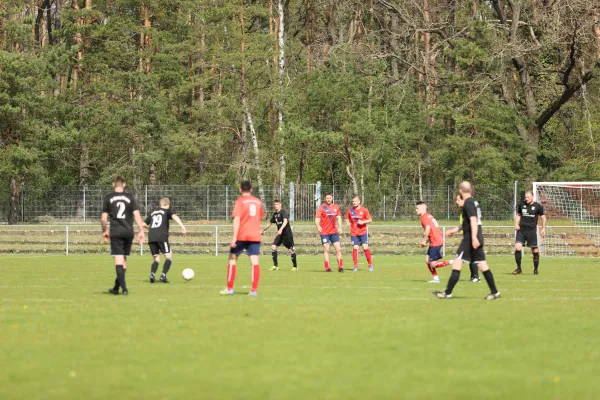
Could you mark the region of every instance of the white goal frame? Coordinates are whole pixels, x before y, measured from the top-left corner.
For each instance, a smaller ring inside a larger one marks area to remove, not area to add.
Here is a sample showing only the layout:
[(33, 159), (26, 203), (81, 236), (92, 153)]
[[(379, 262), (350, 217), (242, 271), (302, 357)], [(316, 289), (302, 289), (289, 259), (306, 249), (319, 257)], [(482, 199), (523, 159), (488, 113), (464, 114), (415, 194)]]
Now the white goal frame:
[(553, 216), (549, 215), (549, 223), (552, 227), (546, 226), (546, 238), (540, 240), (540, 252), (546, 256), (570, 256), (591, 255), (600, 256), (600, 182), (533, 182), (533, 189), (534, 201), (541, 203), (544, 207), (546, 215), (551, 209), (558, 213), (565, 224), (557, 224), (552, 222)]

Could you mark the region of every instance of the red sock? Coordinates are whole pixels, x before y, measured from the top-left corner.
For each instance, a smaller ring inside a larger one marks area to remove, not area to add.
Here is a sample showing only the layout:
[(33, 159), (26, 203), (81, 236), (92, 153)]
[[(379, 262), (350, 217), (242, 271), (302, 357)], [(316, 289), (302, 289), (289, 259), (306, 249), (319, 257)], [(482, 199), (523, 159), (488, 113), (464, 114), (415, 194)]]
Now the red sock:
[(338, 262), (338, 269), (342, 269), (343, 267), (343, 259), (339, 259)]
[(326, 261), (324, 262), (325, 270), (329, 270), (330, 269), (330, 265), (329, 261)]
[(252, 292), (257, 291), (257, 289), (260, 277), (260, 269), (259, 265), (253, 265), (252, 268)]
[(228, 291), (233, 289), (236, 273), (236, 265), (232, 264), (228, 265), (227, 283), (227, 287)]
[(434, 278), (437, 277), (437, 273), (434, 267), (429, 263), (427, 263), (427, 266), (429, 270)]
[(432, 265), (435, 268), (441, 268), (450, 265), (450, 261), (445, 260), (441, 260), (443, 261), (433, 262)]
[(366, 249), (365, 251), (364, 249), (365, 256), (367, 260), (369, 266), (372, 266), (372, 256), (370, 250), (371, 249)]
[(358, 249), (353, 249), (352, 253), (352, 257), (354, 265), (356, 268), (358, 265)]

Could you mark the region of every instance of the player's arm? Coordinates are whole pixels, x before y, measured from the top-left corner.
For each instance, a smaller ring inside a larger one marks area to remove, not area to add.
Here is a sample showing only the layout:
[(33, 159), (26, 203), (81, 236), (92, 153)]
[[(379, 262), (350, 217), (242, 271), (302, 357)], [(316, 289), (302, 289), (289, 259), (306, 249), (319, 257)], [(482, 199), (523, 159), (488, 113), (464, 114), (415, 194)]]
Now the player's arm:
[(342, 221), (342, 217), (340, 216), (338, 216), (336, 220), (337, 222), (338, 232), (341, 236), (342, 232), (343, 234), (342, 229), (342, 225), (343, 227)]
[(520, 230), (520, 225), (521, 215), (518, 211), (515, 215), (515, 230)]
[(451, 237), (457, 233), (462, 229), (460, 226), (457, 227), (449, 229), (446, 231), (446, 235), (447, 237)]
[(187, 231), (184, 225), (179, 217), (175, 214), (173, 214), (172, 217), (173, 220), (178, 223), (178, 224), (181, 228), (181, 230), (182, 234), (186, 235), (187, 233)]
[(480, 243), (477, 237), (478, 233), (478, 220), (477, 216), (472, 216), (468, 219), (470, 220), (471, 232), (472, 247), (476, 249), (476, 248), (480, 247)]
[(288, 219), (286, 218), (284, 218), (283, 221), (281, 228), (278, 230), (278, 234), (281, 235), (284, 229), (288, 224)]
[(322, 232), (322, 228), (320, 223), (321, 219), (322, 218), (316, 217), (315, 218), (315, 224), (320, 234)]
[(348, 212), (346, 214), (346, 218), (345, 218), (347, 226), (350, 227), (351, 227), (352, 217), (350, 212), (348, 209)]
[(261, 235), (265, 233), (270, 227), (272, 224), (270, 221), (269, 224), (261, 231)]
[(145, 236), (144, 229), (144, 222), (142, 219), (140, 212), (137, 209), (133, 211), (133, 213), (135, 221), (138, 226), (139, 230), (138, 239), (140, 244), (144, 243)]
[(429, 225), (426, 225), (425, 229), (424, 230), (423, 238), (421, 242), (421, 247), (425, 247), (427, 243), (431, 229)]
[(108, 219), (108, 213), (104, 211), (101, 215), (101, 225), (103, 240), (107, 243), (108, 243), (109, 237), (109, 233), (107, 229)]
[(240, 224), (240, 218), (239, 216), (235, 216), (233, 220), (233, 234), (231, 243), (231, 247), (234, 248), (236, 247), (237, 237), (239, 232)]
[(545, 228), (546, 228), (546, 224), (547, 218), (546, 220), (546, 215), (542, 215), (541, 217), (542, 223), (542, 228), (540, 232), (540, 236), (543, 238), (544, 238), (546, 233)]
[(370, 219), (362, 220), (360, 220), (359, 219), (358, 224), (363, 225), (368, 224), (372, 222), (372, 218), (368, 218)]

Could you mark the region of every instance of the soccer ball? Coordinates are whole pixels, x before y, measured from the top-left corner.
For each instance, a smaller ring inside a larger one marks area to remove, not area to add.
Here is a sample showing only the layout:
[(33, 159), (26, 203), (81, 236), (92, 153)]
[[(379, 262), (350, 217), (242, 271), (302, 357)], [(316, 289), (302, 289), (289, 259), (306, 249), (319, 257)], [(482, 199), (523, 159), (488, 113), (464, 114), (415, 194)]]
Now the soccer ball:
[(188, 281), (193, 279), (195, 275), (194, 271), (190, 268), (187, 268), (182, 271), (182, 276), (184, 280)]

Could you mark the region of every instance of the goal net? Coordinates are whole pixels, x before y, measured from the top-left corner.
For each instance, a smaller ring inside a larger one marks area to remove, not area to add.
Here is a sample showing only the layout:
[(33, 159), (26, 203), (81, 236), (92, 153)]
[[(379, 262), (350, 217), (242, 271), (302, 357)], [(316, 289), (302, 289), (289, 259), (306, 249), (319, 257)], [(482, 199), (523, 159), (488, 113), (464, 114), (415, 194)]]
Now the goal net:
[(546, 238), (542, 239), (540, 248), (542, 255), (551, 256), (600, 256), (600, 182), (533, 182), (534, 199), (543, 205), (549, 226), (546, 230)]

